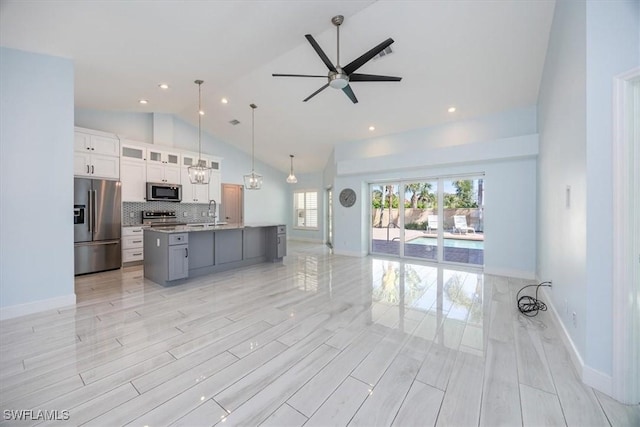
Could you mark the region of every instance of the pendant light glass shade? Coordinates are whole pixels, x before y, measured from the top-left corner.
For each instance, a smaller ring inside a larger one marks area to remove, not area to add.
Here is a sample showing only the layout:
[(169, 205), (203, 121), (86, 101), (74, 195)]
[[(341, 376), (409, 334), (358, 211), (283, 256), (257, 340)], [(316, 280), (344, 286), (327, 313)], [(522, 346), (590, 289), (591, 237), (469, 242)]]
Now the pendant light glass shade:
[(291, 166), (290, 169), (290, 173), (286, 180), (286, 182), (290, 184), (294, 184), (298, 182), (298, 181), (295, 175), (294, 176), (293, 164), (293, 160), (294, 156), (292, 155), (290, 155)]
[(255, 127), (254, 114), (257, 107), (255, 104), (249, 104), (252, 109), (252, 170), (250, 174), (244, 175), (244, 181), (245, 189), (250, 190), (257, 190), (261, 189), (263, 181), (262, 175), (256, 173), (254, 169), (254, 163), (255, 159), (254, 154), (254, 133)]
[(201, 86), (204, 82), (201, 80), (196, 80), (195, 82), (198, 86), (198, 142), (199, 146), (198, 159), (196, 164), (188, 167), (188, 171), (190, 182), (193, 184), (197, 184), (208, 185), (210, 180), (212, 169), (206, 166), (208, 161), (201, 159), (201, 120), (203, 113), (201, 106)]

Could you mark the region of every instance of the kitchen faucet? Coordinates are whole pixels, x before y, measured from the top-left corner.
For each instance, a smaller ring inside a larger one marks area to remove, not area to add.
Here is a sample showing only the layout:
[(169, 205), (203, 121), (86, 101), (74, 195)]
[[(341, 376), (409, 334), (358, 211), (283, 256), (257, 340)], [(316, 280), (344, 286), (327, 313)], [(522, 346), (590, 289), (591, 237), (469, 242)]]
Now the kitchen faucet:
[[(213, 217), (213, 222), (215, 226), (217, 222), (217, 213), (216, 215), (217, 209), (217, 202), (213, 199), (211, 199), (209, 203), (208, 211), (208, 215), (209, 217)], [(213, 203), (213, 213), (211, 210), (211, 206)]]

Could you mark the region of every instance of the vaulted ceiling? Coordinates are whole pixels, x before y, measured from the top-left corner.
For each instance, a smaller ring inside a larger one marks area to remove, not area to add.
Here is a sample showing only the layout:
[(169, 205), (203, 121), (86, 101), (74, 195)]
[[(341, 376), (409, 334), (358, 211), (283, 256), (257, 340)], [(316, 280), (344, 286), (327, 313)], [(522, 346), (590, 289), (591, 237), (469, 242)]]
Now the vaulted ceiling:
[[(1, 0), (0, 5), (0, 43), (6, 47), (71, 58), (75, 66), (75, 107), (111, 111), (172, 113), (191, 123), (197, 124), (197, 86), (192, 82), (201, 78), (205, 131), (244, 151), (251, 152), (251, 103), (257, 104), (255, 132), (256, 158), (286, 173), (289, 167), (289, 154), (296, 154), (296, 171), (302, 173), (322, 170), (335, 144), (342, 143), (490, 114), (536, 104), (555, 2), (545, 0), (485, 1), (481, 0), (437, 1), (399, 0), (299, 1), (279, 0), (247, 1), (153, 1)], [(328, 70), (303, 35), (311, 33), (334, 64), (336, 59), (336, 31), (330, 19), (339, 13), (346, 18), (340, 29), (340, 60), (344, 65), (389, 37), (393, 38), (392, 53), (370, 61), (357, 72), (403, 77), (401, 82), (355, 82), (350, 84), (359, 101), (355, 105), (339, 90), (328, 88), (307, 102), (301, 101), (327, 82), (323, 79), (271, 77), (271, 73), (326, 74)], [(158, 89), (160, 82), (169, 84), (169, 90)], [(145, 106), (138, 103), (141, 97), (150, 101)], [(451, 105), (458, 109), (454, 114), (446, 111)], [(234, 119), (241, 121), (236, 127), (228, 123)]]

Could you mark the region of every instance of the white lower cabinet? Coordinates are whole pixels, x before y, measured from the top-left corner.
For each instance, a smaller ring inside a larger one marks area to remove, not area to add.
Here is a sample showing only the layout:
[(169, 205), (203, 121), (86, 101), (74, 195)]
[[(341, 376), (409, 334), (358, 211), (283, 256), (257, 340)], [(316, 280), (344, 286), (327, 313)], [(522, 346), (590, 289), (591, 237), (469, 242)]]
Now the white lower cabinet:
[(140, 226), (135, 226), (131, 227), (123, 227), (122, 232), (122, 263), (141, 261), (144, 259), (144, 254), (143, 247), (144, 249), (143, 238), (144, 228)]

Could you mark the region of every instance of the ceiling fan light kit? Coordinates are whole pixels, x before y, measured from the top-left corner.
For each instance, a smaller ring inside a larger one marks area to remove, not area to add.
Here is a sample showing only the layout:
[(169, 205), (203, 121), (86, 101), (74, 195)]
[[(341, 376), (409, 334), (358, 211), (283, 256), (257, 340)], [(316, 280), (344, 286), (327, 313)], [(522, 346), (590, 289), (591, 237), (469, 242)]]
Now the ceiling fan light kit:
[(244, 179), (245, 189), (250, 190), (257, 190), (261, 189), (263, 183), (263, 179), (262, 175), (256, 173), (254, 169), (255, 156), (254, 155), (254, 149), (255, 145), (254, 140), (255, 129), (254, 114), (257, 107), (253, 102), (250, 106), (252, 109), (252, 168), (251, 173), (244, 175)]
[(202, 132), (201, 127), (201, 119), (203, 114), (201, 107), (201, 85), (205, 82), (196, 79), (194, 83), (198, 85), (198, 143), (199, 147), (197, 163), (188, 167), (188, 173), (191, 184), (209, 185), (212, 169), (207, 166), (207, 162), (201, 159), (201, 136)]
[(388, 76), (364, 74), (355, 73), (355, 71), (389, 47), (395, 41), (389, 38), (365, 53), (342, 68), (340, 64), (340, 34), (339, 29), (344, 20), (343, 15), (338, 15), (333, 17), (331, 21), (336, 28), (337, 34), (337, 58), (335, 67), (311, 34), (304, 35), (322, 61), (327, 67), (329, 71), (327, 76), (319, 75), (291, 74), (271, 74), (275, 77), (300, 77), (323, 78), (327, 78), (327, 83), (303, 100), (304, 103), (328, 87), (342, 90), (353, 103), (359, 103), (350, 85), (350, 82), (401, 81), (401, 77)]

